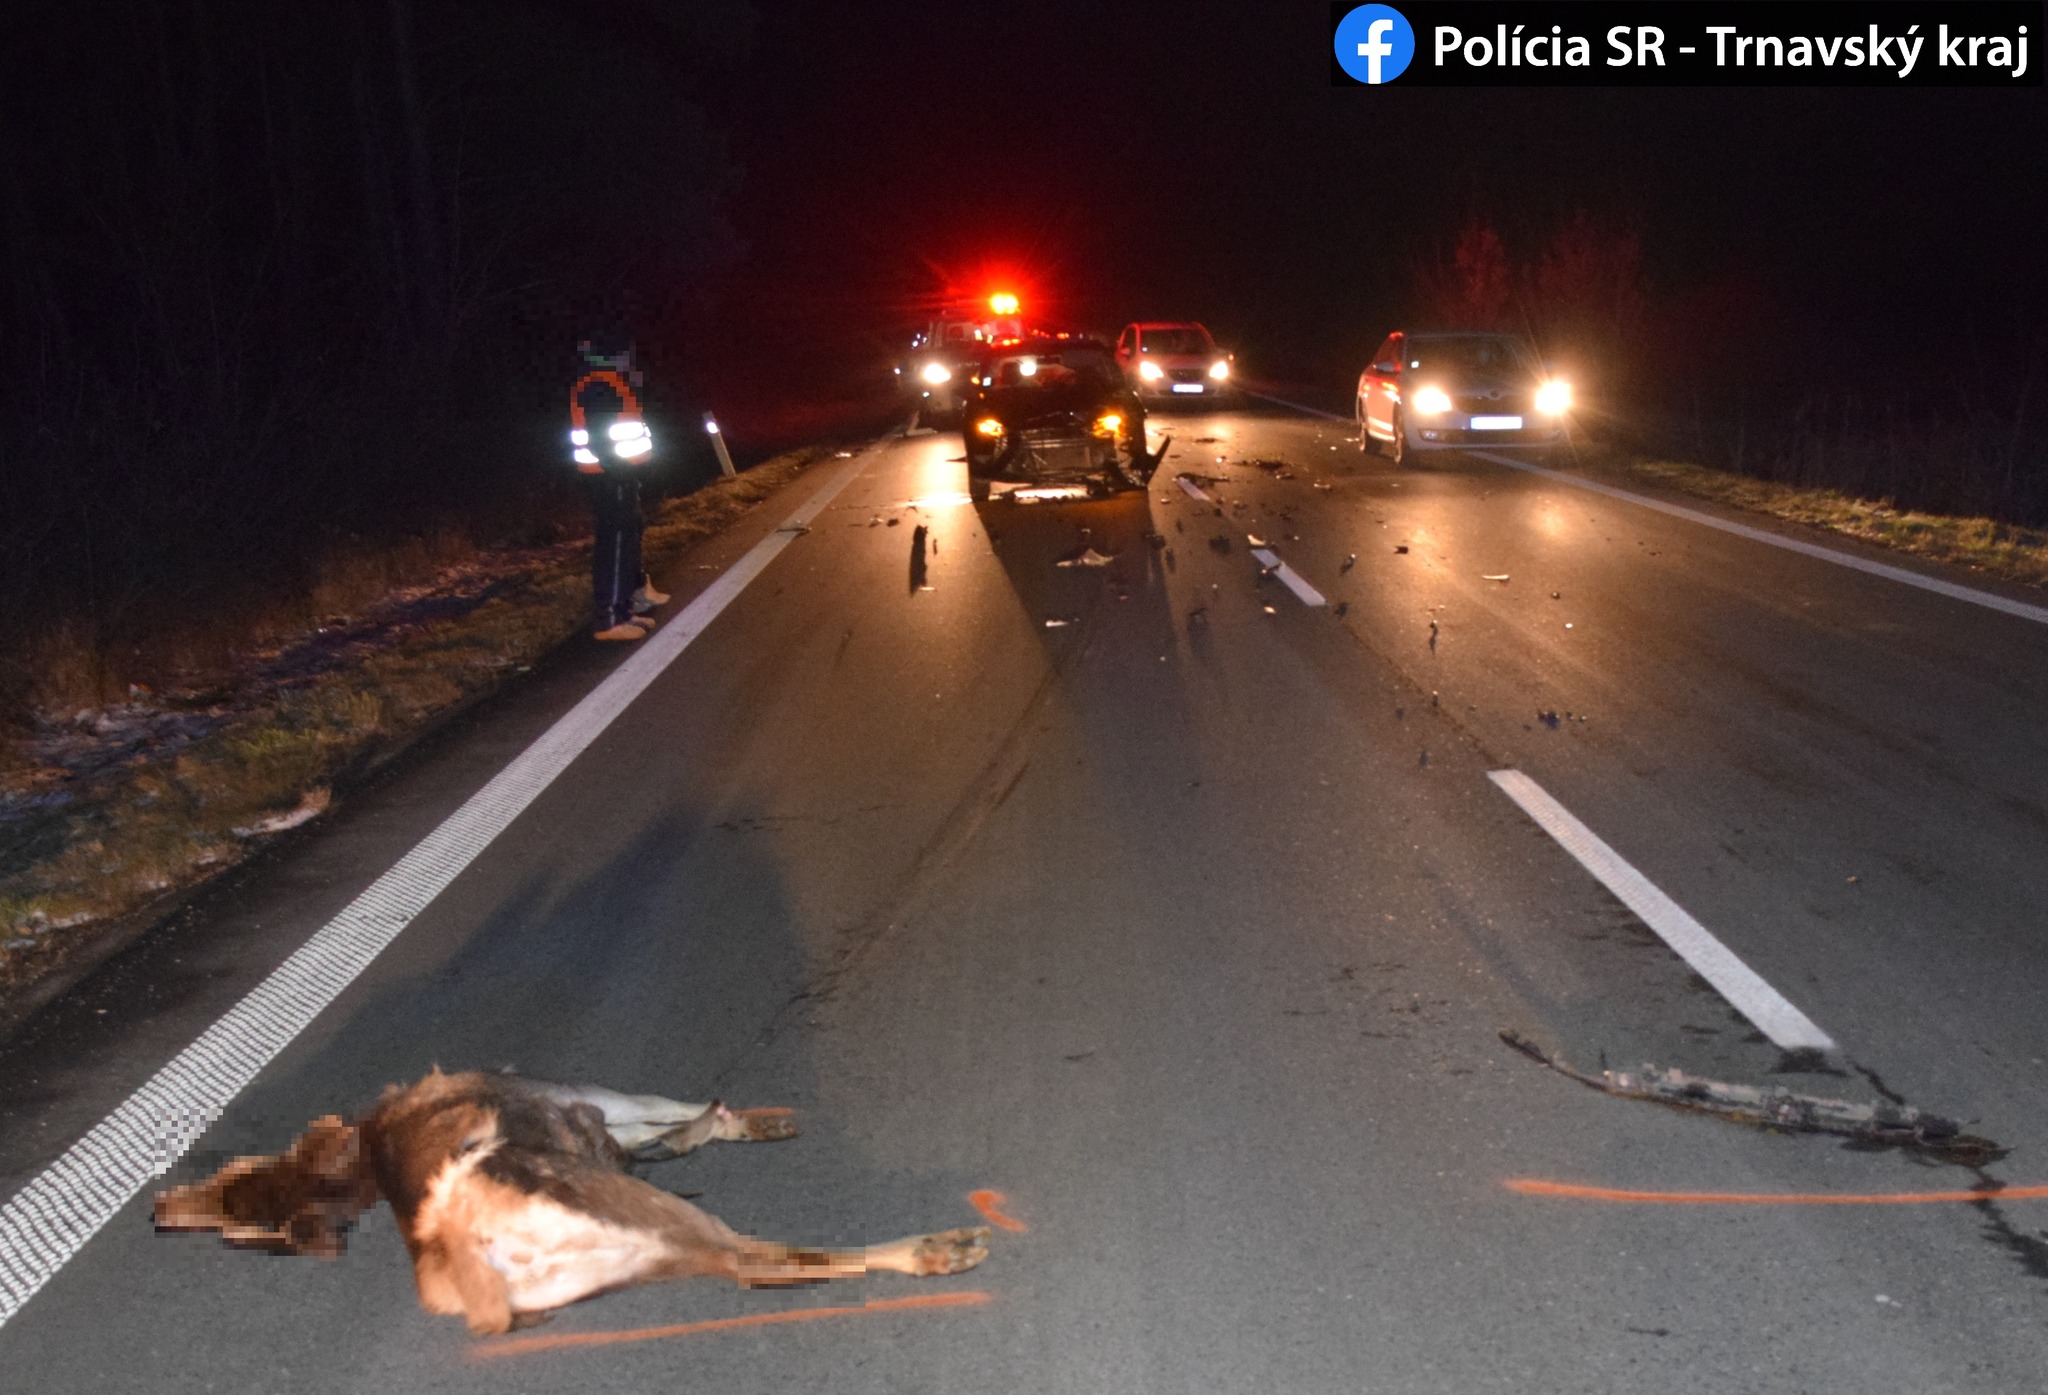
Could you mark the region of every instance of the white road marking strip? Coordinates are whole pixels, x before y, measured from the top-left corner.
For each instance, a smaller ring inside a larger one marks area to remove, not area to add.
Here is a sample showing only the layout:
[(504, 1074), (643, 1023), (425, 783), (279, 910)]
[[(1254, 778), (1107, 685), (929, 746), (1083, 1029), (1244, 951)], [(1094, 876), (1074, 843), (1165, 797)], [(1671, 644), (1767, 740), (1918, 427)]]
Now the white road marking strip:
[(1834, 1051), (1834, 1041), (1692, 917), (1525, 774), (1515, 769), (1490, 771), (1488, 777), (1585, 868), (1656, 933), (1734, 1007), (1781, 1049)]
[(1268, 548), (1253, 548), (1252, 555), (1261, 566), (1274, 574), (1304, 604), (1311, 607), (1321, 607), (1327, 604), (1325, 597)]
[(1183, 475), (1176, 477), (1176, 481), (1186, 494), (1197, 501), (1206, 502), (1213, 502), (1207, 494), (1195, 483)]
[(175, 1058), (0, 1208), (0, 1326), (4, 1324), (149, 1181), (164, 1174), (265, 1066), (335, 998), (766, 568), (865, 466), (867, 450), (838, 468), (805, 504), (639, 646), (602, 683)]
[(1563, 484), (1608, 496), (1752, 540), (2042, 624), (2048, 624), (2048, 608), (1928, 576), (1916, 572), (1733, 521), (1528, 462), (1484, 451), (1469, 451), (1475, 457), (1554, 480)]

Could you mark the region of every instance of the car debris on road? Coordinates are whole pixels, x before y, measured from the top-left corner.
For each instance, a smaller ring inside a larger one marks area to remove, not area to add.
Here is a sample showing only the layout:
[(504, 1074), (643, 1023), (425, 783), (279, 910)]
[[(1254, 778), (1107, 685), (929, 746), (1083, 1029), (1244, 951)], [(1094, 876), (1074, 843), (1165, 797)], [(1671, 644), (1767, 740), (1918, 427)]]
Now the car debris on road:
[(1510, 1027), (1497, 1033), (1504, 1043), (1533, 1060), (1584, 1085), (1618, 1097), (1646, 1100), (1763, 1127), (1832, 1134), (1877, 1144), (1915, 1147), (1948, 1155), (1981, 1157), (1988, 1162), (2005, 1151), (1986, 1140), (1964, 1134), (1957, 1122), (1904, 1104), (1879, 1101), (1866, 1104), (1800, 1094), (1776, 1087), (1742, 1085), (1716, 1081), (1646, 1063), (1637, 1071), (1602, 1070), (1598, 1075), (1576, 1069)]

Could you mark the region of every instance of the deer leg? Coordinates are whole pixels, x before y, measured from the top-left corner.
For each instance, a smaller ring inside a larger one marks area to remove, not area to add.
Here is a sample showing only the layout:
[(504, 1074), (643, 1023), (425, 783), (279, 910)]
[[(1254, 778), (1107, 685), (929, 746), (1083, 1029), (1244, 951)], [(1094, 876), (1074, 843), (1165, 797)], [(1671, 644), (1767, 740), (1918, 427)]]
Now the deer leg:
[(830, 1251), (747, 1240), (737, 1255), (735, 1278), (744, 1288), (806, 1283), (862, 1275), (875, 1270), (926, 1276), (959, 1273), (977, 1266), (987, 1258), (990, 1232), (986, 1227), (972, 1227), (912, 1237), (855, 1251)]
[[(711, 1139), (731, 1141), (773, 1141), (797, 1135), (792, 1111), (772, 1109), (719, 1112), (716, 1101), (709, 1104), (686, 1102), (650, 1095), (630, 1095), (593, 1085), (570, 1086), (533, 1082), (561, 1105), (587, 1104), (603, 1114), (606, 1129), (623, 1149), (635, 1154), (654, 1146), (654, 1160), (685, 1152)], [(709, 1135), (680, 1148), (672, 1139), (690, 1125), (709, 1113), (718, 1115)]]

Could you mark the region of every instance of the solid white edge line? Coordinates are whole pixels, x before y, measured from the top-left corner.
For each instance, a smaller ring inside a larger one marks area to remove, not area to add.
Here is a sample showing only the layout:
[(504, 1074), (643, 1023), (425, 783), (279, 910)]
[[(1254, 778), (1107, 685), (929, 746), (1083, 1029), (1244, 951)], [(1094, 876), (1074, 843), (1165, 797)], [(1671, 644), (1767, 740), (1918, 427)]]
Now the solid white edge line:
[(1522, 810), (1669, 945), (1686, 963), (1782, 1050), (1834, 1051), (1834, 1041), (1714, 936), (1523, 772), (1512, 769), (1489, 771), (1489, 776)]
[(1772, 546), (2042, 624), (2048, 624), (2048, 607), (2016, 600), (1758, 528), (1525, 461), (1484, 451), (1468, 450), (1474, 457), (1550, 479), (1562, 484), (1611, 497)]
[(119, 1106), (0, 1207), (0, 1326), (4, 1326), (149, 1180), (163, 1175), (264, 1067), (364, 970), (719, 614), (864, 467), (879, 441), (840, 466), (787, 522), (761, 540), (445, 821)]
[(1273, 573), (1301, 602), (1310, 607), (1321, 607), (1327, 604), (1326, 598), (1268, 548), (1254, 548), (1252, 554), (1262, 567)]

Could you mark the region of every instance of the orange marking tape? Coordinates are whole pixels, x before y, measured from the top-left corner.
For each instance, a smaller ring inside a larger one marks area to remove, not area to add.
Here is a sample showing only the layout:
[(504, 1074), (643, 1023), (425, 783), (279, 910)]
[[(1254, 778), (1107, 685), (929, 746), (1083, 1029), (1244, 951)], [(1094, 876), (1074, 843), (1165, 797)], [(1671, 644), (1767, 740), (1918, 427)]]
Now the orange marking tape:
[(795, 1109), (788, 1107), (769, 1106), (734, 1110), (730, 1111), (739, 1118), (766, 1118), (787, 1117), (795, 1114)]
[(1741, 1193), (1623, 1190), (1535, 1179), (1510, 1179), (1503, 1185), (1519, 1194), (1626, 1203), (1774, 1205), (1884, 1205), (2048, 1199), (2048, 1185), (2034, 1185), (1985, 1190), (1862, 1194), (1792, 1193)]
[(994, 1225), (1012, 1233), (1024, 1233), (1028, 1231), (1028, 1226), (1003, 1212), (1000, 1208), (1006, 1201), (1004, 1193), (992, 1190), (977, 1190), (969, 1194), (968, 1200), (984, 1218)]
[(546, 1351), (625, 1343), (847, 1316), (910, 1310), (979, 1306), (992, 1302), (992, 1295), (983, 1291), (959, 1291), (946, 1293), (879, 1300), (853, 1306), (802, 1308), (681, 1324), (620, 1331), (513, 1337), (472, 1346), (469, 1353), (471, 1359), (488, 1359)]

